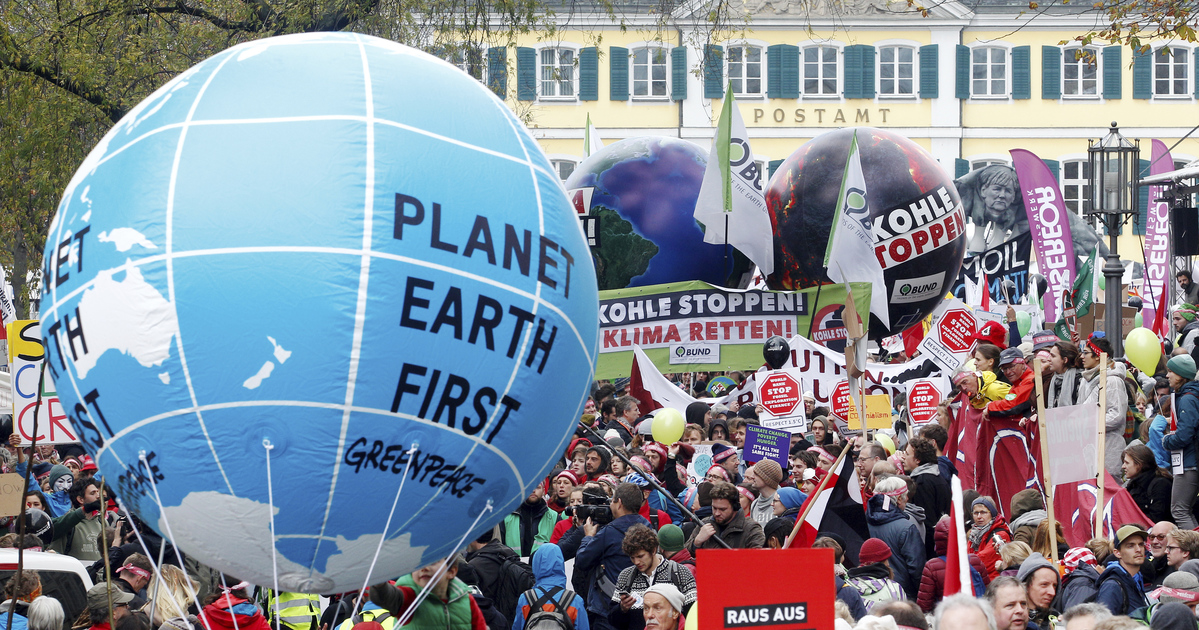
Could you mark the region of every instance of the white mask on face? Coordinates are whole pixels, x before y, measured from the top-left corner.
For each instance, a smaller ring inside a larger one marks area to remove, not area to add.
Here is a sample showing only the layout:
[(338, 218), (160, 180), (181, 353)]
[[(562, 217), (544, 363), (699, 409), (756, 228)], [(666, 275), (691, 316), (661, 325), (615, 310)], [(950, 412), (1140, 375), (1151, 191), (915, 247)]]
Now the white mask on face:
[(64, 492), (69, 490), (73, 484), (73, 479), (72, 475), (65, 475), (56, 480), (54, 487), (55, 492)]

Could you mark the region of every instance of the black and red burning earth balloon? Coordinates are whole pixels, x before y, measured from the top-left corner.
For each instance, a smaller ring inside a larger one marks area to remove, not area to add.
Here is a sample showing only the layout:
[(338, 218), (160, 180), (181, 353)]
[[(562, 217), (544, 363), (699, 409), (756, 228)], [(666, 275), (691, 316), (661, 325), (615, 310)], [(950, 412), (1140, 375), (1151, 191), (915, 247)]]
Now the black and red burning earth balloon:
[(883, 266), (891, 327), (885, 329), (876, 317), (871, 317), (870, 338), (878, 339), (902, 331), (930, 314), (958, 277), (966, 250), (965, 215), (952, 179), (926, 150), (903, 136), (878, 128), (860, 127), (832, 131), (807, 142), (785, 160), (772, 177), (765, 194), (774, 232), (775, 270), (766, 280), (770, 289), (790, 291), (830, 283), (823, 261), (853, 134), (856, 129), (875, 241), (875, 254)]

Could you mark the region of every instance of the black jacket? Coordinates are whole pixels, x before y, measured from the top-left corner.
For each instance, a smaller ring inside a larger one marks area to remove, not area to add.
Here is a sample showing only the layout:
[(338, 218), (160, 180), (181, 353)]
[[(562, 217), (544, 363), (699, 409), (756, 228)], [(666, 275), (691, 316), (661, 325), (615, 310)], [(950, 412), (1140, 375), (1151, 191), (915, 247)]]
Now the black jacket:
[(925, 553), (925, 558), (931, 558), (937, 556), (934, 552), (934, 532), (936, 524), (941, 517), (949, 513), (951, 494), (949, 483), (940, 474), (940, 467), (936, 464), (930, 464), (928, 470), (922, 466), (917, 468), (912, 474), (912, 478), (915, 483), (915, 490), (910, 500), (911, 504), (921, 507), (925, 513), (924, 527), (925, 533), (924, 537)]
[(1170, 510), (1172, 483), (1169, 479), (1159, 476), (1156, 469), (1142, 472), (1128, 481), (1125, 487), (1143, 513), (1154, 523), (1171, 519)]
[(508, 558), (519, 559), (518, 554), (498, 539), (493, 539), (483, 547), (467, 554), (466, 561), (474, 570), (477, 577), (477, 582), (467, 582), (476, 584), (486, 597), (495, 602), (497, 594), (496, 588), (504, 561)]

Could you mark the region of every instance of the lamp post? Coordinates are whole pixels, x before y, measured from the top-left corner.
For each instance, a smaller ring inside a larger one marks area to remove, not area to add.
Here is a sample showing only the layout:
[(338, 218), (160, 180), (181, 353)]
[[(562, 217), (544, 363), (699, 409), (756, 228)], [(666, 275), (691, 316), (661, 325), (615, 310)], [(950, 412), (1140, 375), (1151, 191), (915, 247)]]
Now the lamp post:
[(1130, 141), (1120, 133), (1114, 120), (1107, 135), (1097, 141), (1089, 141), (1088, 154), (1090, 169), (1090, 189), (1091, 207), (1086, 213), (1096, 215), (1108, 231), (1109, 251), (1103, 271), (1106, 280), (1104, 329), (1113, 349), (1113, 357), (1123, 356), (1121, 318), (1122, 304), (1120, 300), (1123, 271), (1117, 248), (1117, 234), (1127, 218), (1137, 215), (1139, 171), (1139, 140)]

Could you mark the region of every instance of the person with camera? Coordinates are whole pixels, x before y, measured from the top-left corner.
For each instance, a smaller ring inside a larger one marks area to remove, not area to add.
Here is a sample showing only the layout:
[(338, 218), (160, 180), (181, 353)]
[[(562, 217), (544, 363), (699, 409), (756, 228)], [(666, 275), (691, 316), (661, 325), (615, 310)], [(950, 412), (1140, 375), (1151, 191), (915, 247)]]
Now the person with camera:
[(712, 538), (716, 534), (731, 548), (761, 548), (765, 546), (765, 536), (761, 525), (755, 521), (746, 517), (740, 509), (740, 494), (733, 484), (721, 481), (713, 484), (710, 494), (712, 516), (701, 521), (701, 526), (692, 532), (685, 548), (694, 555), (695, 551), (700, 548), (717, 549), (722, 547)]
[(594, 571), (594, 578), (586, 598), (586, 605), (592, 630), (616, 630), (608, 620), (609, 614), (615, 605), (613, 598), (616, 592), (616, 583), (621, 571), (633, 565), (628, 556), (623, 552), (622, 544), (627, 531), (635, 525), (649, 526), (648, 521), (639, 514), (643, 500), (642, 490), (632, 483), (621, 483), (616, 488), (608, 510), (603, 510), (601, 506), (580, 506), (576, 511), (584, 507), (591, 507), (582, 524), (583, 534), (575, 559), (575, 571)]

